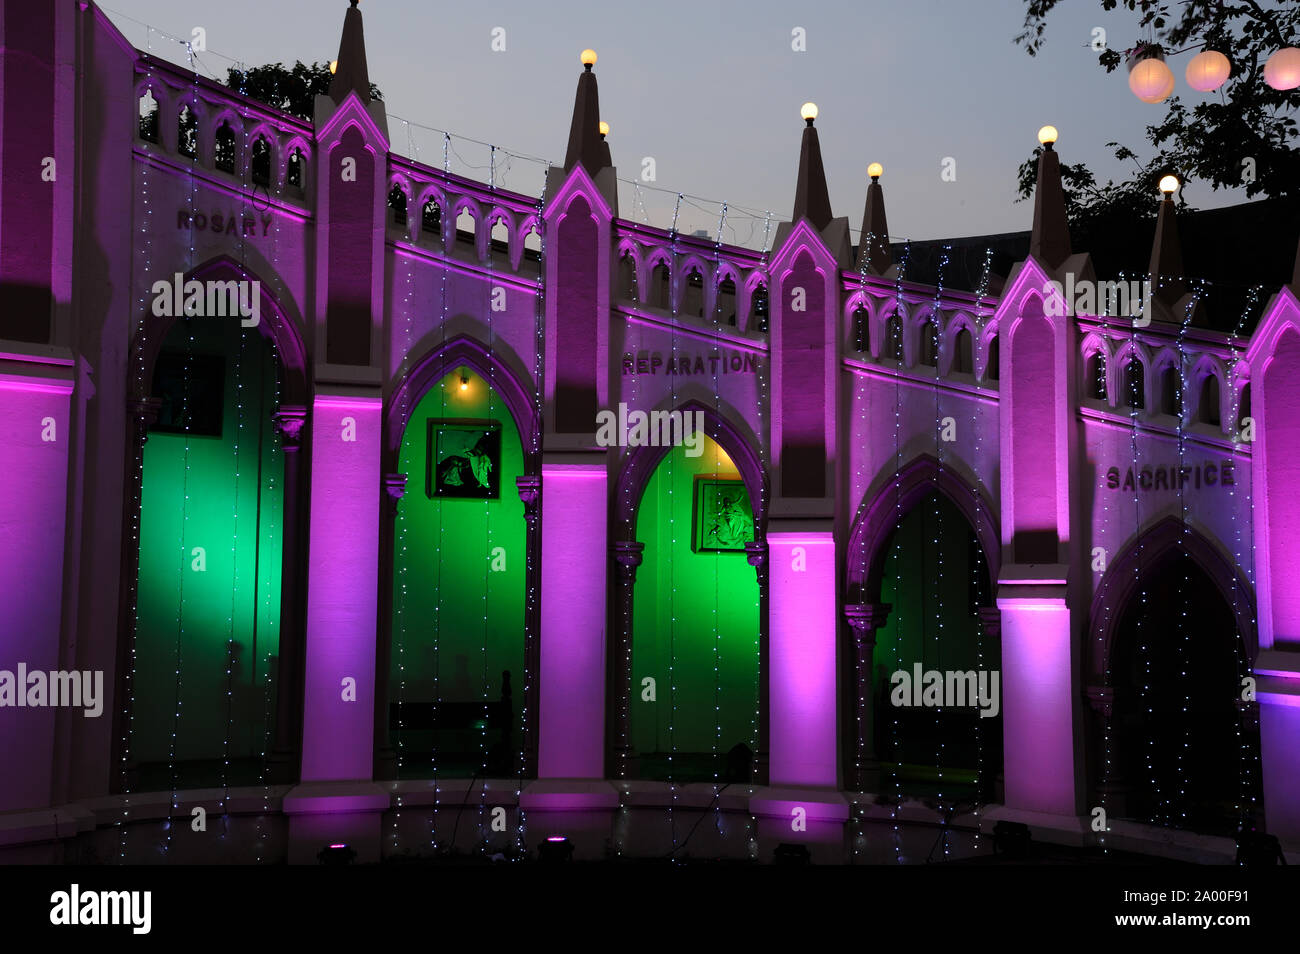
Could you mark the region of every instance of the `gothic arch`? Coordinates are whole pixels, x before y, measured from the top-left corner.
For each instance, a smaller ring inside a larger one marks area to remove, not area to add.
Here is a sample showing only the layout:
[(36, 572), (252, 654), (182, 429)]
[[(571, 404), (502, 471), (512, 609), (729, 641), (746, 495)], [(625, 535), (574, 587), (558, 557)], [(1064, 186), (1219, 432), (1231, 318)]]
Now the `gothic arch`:
[(898, 515), (906, 513), (932, 492), (939, 491), (959, 509), (975, 532), (988, 566), (990, 582), (995, 583), (999, 574), (1001, 550), (998, 522), (991, 506), (952, 466), (943, 466), (932, 455), (922, 454), (904, 466), (863, 505), (853, 525), (846, 550), (846, 578), (849, 602), (879, 603), (881, 589), (884, 551), (897, 523)]

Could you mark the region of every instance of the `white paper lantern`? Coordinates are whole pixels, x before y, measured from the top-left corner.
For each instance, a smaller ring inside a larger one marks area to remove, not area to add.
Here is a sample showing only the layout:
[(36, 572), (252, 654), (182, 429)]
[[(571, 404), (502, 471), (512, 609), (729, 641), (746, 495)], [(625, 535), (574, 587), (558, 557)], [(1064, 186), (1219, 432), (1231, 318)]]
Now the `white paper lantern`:
[(1132, 68), (1129, 75), (1129, 86), (1133, 93), (1142, 101), (1153, 104), (1162, 102), (1170, 96), (1174, 89), (1175, 79), (1171, 70), (1161, 58), (1149, 57), (1139, 60)]
[(1275, 90), (1284, 91), (1300, 87), (1300, 48), (1292, 47), (1285, 47), (1272, 54), (1266, 62), (1264, 73), (1265, 82)]
[(1228, 80), (1231, 70), (1230, 62), (1223, 53), (1213, 50), (1204, 50), (1193, 57), (1187, 66), (1185, 75), (1188, 86), (1200, 92), (1212, 92), (1222, 86)]

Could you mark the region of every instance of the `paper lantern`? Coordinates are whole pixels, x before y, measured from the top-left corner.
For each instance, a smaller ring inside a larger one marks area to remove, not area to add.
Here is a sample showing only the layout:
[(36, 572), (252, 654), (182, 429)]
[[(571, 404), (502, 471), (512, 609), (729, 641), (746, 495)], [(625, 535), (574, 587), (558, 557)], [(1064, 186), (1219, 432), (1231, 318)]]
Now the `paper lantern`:
[(1149, 57), (1140, 60), (1134, 65), (1129, 74), (1129, 86), (1133, 93), (1144, 102), (1153, 104), (1162, 102), (1170, 96), (1174, 89), (1175, 81), (1173, 73), (1163, 60), (1155, 57)]
[(1264, 72), (1265, 83), (1276, 90), (1283, 91), (1300, 87), (1300, 48), (1292, 47), (1285, 47), (1272, 54), (1266, 62)]
[(1211, 92), (1216, 90), (1226, 82), (1231, 72), (1230, 62), (1223, 53), (1213, 50), (1204, 50), (1192, 58), (1188, 64), (1185, 75), (1188, 86), (1200, 92)]

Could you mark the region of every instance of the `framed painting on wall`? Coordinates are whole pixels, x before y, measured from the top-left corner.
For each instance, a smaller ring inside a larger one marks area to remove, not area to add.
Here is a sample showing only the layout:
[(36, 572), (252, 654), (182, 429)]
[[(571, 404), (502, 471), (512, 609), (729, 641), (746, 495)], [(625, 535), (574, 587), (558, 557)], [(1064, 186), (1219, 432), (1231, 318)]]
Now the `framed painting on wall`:
[(749, 497), (745, 484), (740, 478), (720, 478), (711, 476), (697, 475), (694, 482), (692, 517), (692, 551), (697, 553), (743, 551), (745, 544), (754, 540), (754, 526)]
[(428, 440), (426, 494), (433, 499), (464, 499), (471, 500), (500, 499), (501, 427), (498, 421), (462, 419), (428, 419)]

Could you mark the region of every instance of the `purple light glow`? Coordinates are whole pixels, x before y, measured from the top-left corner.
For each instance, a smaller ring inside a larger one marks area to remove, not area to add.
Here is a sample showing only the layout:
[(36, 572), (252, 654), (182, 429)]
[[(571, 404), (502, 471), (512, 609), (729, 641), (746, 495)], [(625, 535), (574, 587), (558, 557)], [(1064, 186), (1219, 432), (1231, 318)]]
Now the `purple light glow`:
[(544, 593), (540, 635), (540, 669), (544, 673), (539, 692), (539, 778), (604, 778), (605, 601), (607, 556), (603, 544), (606, 535), (608, 478), (604, 464), (544, 464), (542, 468), (542, 589)]
[(312, 478), (302, 780), (369, 779), (372, 771), (381, 441), (381, 399), (317, 394), (312, 417)]
[(771, 595), (770, 602), (770, 777), (772, 785), (837, 786), (835, 544), (832, 531), (818, 532), (768, 532)]

